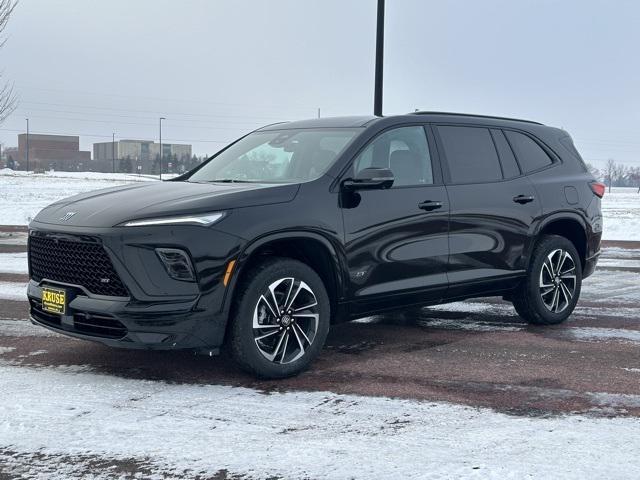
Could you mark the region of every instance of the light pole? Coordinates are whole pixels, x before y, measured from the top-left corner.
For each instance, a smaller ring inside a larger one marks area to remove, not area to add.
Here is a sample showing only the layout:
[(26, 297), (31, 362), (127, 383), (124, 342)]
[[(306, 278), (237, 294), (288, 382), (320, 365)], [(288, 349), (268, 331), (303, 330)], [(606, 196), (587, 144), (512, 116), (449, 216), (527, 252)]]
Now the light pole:
[(377, 22), (376, 45), (375, 77), (374, 98), (374, 115), (378, 116), (382, 116), (383, 90), (383, 65), (384, 43), (384, 26), (385, 0), (378, 0), (377, 7)]
[(160, 181), (162, 181), (163, 158), (162, 145), (162, 120), (163, 120), (167, 119), (164, 117), (160, 117), (159, 120), (159, 139), (160, 159)]
[(30, 119), (26, 118), (26, 130), (27, 128), (26, 135), (26, 170), (28, 173), (29, 169), (29, 120)]
[(112, 170), (114, 174), (115, 172), (115, 132), (113, 132), (112, 135)]

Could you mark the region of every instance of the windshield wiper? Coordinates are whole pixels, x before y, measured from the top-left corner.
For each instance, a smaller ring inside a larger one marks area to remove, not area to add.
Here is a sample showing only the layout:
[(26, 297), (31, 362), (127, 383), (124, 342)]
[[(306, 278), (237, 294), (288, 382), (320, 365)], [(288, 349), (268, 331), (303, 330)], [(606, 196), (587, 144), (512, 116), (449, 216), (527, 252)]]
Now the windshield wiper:
[(216, 179), (214, 180), (210, 180), (206, 182), (208, 183), (253, 183), (255, 182), (249, 180), (233, 179)]

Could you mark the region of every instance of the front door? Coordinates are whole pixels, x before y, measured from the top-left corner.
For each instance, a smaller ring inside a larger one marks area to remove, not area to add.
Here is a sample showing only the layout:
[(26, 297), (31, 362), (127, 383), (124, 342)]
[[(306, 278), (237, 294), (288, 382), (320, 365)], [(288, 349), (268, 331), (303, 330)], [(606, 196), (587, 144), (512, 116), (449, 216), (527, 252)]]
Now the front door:
[(414, 125), (393, 128), (378, 135), (355, 158), (348, 177), (367, 167), (390, 168), (395, 178), (392, 188), (383, 190), (363, 190), (341, 193), (341, 204), (345, 229), (346, 253), (350, 278), (350, 295), (354, 314), (411, 304), (437, 302), (443, 297), (447, 284), (449, 203), (439, 168), (433, 168), (432, 155), (424, 126)]

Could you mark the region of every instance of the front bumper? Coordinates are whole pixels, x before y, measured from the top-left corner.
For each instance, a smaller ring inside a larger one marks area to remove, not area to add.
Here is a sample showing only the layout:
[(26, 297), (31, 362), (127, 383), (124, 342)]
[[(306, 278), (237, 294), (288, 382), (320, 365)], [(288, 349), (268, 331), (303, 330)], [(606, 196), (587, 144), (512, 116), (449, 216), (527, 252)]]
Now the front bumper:
[[(83, 286), (49, 277), (31, 279), (28, 286), (31, 319), (35, 323), (60, 333), (117, 347), (144, 349), (190, 349), (215, 352), (223, 342), (228, 310), (224, 308), (226, 292), (221, 280), (227, 263), (239, 249), (239, 239), (211, 229), (199, 227), (144, 227), (96, 229), (67, 228), (31, 223), (31, 235), (41, 235), (64, 238), (75, 236), (92, 237), (102, 245), (129, 295), (118, 297), (94, 294)], [(170, 278), (157, 259), (153, 248), (175, 246), (189, 252), (197, 277), (197, 282), (181, 282)], [(42, 290), (44, 286), (63, 288), (67, 293), (67, 306), (65, 315), (49, 314), (42, 309)]]
[(588, 277), (593, 274), (596, 268), (598, 259), (600, 255), (600, 250), (598, 252), (585, 260), (584, 268), (582, 273), (583, 279)]
[(53, 284), (65, 288), (72, 299), (68, 302), (66, 315), (58, 315), (45, 312), (41, 305), (42, 287), (32, 280), (28, 285), (28, 292), (31, 319), (33, 323), (63, 334), (120, 348), (171, 350), (176, 349), (192, 349), (216, 352), (224, 333), (225, 320), (220, 316), (197, 308), (198, 299), (179, 303), (163, 304), (132, 304), (127, 300), (118, 300), (103, 298), (91, 298), (78, 293), (76, 288), (66, 285)]

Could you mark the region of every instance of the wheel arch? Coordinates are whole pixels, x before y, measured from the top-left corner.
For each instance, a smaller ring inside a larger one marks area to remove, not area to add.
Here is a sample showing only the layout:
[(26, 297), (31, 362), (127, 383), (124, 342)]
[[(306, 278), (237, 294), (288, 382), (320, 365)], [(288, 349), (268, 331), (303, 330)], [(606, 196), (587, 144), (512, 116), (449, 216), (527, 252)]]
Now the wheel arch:
[[(545, 218), (537, 227), (534, 238), (537, 240), (541, 235), (557, 235), (566, 238), (573, 243), (580, 257), (581, 264), (584, 269), (587, 256), (587, 225), (585, 220), (576, 213), (563, 212)], [(531, 260), (530, 256), (533, 250), (534, 242), (532, 242), (532, 246), (529, 250), (528, 261)]]
[(228, 318), (231, 313), (231, 308), (233, 300), (238, 293), (237, 289), (243, 278), (262, 257), (269, 255), (291, 258), (301, 261), (313, 269), (323, 281), (330, 299), (333, 323), (338, 311), (337, 305), (344, 299), (346, 291), (346, 283), (345, 274), (346, 262), (341, 248), (323, 234), (317, 232), (300, 230), (302, 231), (293, 231), (276, 232), (264, 235), (248, 243), (237, 257), (237, 261), (223, 301), (223, 310)]

